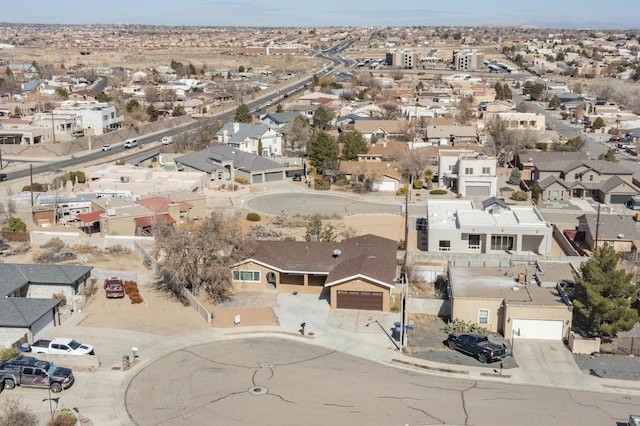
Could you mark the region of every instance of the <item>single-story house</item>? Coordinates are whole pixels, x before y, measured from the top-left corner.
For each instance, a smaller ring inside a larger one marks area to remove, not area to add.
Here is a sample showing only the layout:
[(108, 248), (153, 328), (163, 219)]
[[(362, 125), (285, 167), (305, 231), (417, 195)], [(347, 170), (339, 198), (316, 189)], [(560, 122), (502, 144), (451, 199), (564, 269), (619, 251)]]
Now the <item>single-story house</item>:
[(80, 266), (15, 264), (0, 263), (0, 347), (15, 347), (27, 341), (32, 342), (41, 338), (53, 327), (60, 324), (58, 310), (62, 300), (61, 295), (68, 300), (80, 293), (85, 289), (93, 267)]
[(286, 180), (286, 167), (276, 162), (255, 154), (245, 152), (228, 145), (215, 145), (199, 151), (175, 158), (174, 161), (188, 169), (206, 172), (215, 179), (234, 181), (236, 177), (244, 179), (250, 184)]
[(542, 263), (495, 267), (478, 266), (474, 267), (449, 265), (449, 292), (451, 303), (451, 317), (475, 324), (501, 334), (507, 339), (532, 339), (563, 340), (568, 338), (572, 322), (573, 306), (566, 296), (560, 284), (574, 279), (573, 270), (569, 263), (558, 263), (547, 262)]
[(390, 311), (391, 294), (397, 275), (397, 241), (368, 234), (336, 242), (304, 241), (257, 241), (252, 254), (242, 261), (232, 266), (232, 278), (235, 291), (252, 291), (261, 292), (269, 289), (284, 293), (296, 292), (328, 297), (332, 309), (356, 309)]

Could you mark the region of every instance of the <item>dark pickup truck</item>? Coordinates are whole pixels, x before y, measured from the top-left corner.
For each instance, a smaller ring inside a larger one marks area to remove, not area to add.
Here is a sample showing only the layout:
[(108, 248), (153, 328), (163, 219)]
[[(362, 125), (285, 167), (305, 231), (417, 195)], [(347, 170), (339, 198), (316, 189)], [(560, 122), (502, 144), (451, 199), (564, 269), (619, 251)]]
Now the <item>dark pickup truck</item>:
[(471, 356), (475, 357), (481, 363), (491, 362), (500, 360), (506, 356), (506, 345), (500, 345), (490, 342), (486, 336), (480, 334), (470, 333), (468, 334), (450, 334), (445, 342), (448, 347), (453, 350), (457, 350)]
[(0, 375), (2, 382), (2, 387), (8, 390), (13, 389), (17, 386), (50, 388), (51, 392), (58, 393), (74, 384), (74, 377), (72, 371), (67, 368), (58, 367), (46, 361), (39, 360), (35, 358), (26, 356), (20, 356), (8, 361), (0, 361)]

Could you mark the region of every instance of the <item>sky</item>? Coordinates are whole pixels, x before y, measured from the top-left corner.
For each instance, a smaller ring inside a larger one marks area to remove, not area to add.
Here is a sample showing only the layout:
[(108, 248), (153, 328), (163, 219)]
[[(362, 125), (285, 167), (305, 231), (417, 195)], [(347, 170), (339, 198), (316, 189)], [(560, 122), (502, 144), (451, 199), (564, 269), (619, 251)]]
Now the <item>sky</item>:
[(636, 0), (535, 0), (531, 1), (505, 0), (348, 0), (185, 0), (113, 0), (105, 2), (72, 0), (36, 0), (12, 1), (4, 0), (0, 11), (0, 22), (54, 24), (129, 24), (195, 26), (258, 26), (281, 27), (360, 26), (469, 26), (499, 24), (513, 24), (555, 28), (624, 29), (638, 29), (640, 25), (640, 1)]

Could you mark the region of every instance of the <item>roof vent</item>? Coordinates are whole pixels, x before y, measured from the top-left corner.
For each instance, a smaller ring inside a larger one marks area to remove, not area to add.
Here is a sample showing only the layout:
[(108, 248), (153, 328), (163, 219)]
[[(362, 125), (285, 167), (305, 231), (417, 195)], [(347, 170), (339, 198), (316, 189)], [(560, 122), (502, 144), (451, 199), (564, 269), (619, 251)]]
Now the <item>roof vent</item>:
[(513, 286), (512, 289), (514, 291), (518, 291), (521, 289), (517, 286)]
[(617, 238), (621, 239), (624, 238), (624, 234), (621, 233), (617, 235)]
[(333, 257), (335, 258), (339, 258), (341, 255), (341, 250), (337, 249), (336, 248), (333, 252)]

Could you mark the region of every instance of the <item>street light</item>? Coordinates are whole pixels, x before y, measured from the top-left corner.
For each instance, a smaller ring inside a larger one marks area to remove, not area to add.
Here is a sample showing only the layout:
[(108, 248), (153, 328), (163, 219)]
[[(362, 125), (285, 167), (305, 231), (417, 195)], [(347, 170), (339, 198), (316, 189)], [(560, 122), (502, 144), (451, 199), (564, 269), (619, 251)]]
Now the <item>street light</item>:
[(398, 345), (393, 338), (376, 319), (374, 321), (367, 323), (366, 326), (367, 327), (372, 324), (375, 323), (377, 324), (389, 339), (400, 352), (401, 348)]

